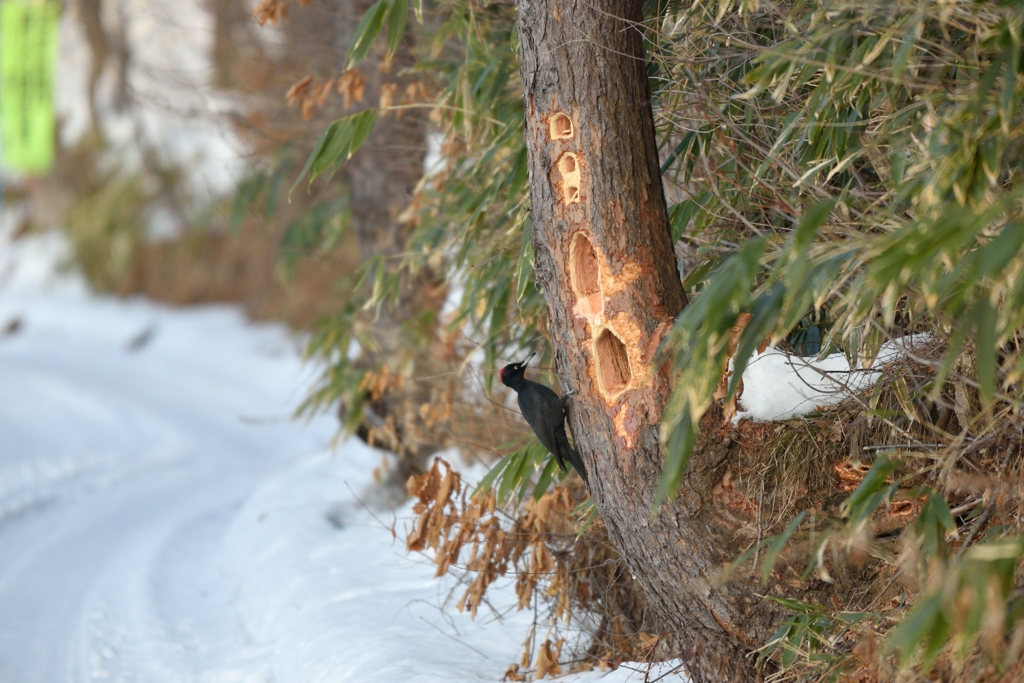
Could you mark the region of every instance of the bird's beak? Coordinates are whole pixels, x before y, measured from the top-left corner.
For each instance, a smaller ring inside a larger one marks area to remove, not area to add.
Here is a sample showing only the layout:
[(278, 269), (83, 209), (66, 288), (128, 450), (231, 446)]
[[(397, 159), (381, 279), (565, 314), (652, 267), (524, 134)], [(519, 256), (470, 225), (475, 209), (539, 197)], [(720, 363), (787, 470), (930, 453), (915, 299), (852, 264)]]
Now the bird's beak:
[(522, 362), (523, 368), (525, 369), (529, 362), (529, 361), (537, 354), (533, 353)]

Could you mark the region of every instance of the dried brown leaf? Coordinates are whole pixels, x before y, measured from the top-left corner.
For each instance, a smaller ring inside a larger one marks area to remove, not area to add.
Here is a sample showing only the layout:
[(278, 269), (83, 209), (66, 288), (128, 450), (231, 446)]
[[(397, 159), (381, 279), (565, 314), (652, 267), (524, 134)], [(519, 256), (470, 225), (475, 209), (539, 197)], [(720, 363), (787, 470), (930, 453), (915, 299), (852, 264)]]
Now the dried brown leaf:
[(255, 17), (261, 27), (268, 23), (274, 26), (283, 21), (287, 18), (287, 0), (261, 0), (253, 12), (251, 16)]
[(352, 102), (362, 102), (364, 97), (365, 79), (359, 71), (353, 68), (337, 77), (336, 86), (338, 93), (342, 95), (343, 99), (343, 105), (346, 110), (351, 106)]
[(390, 108), (395, 104), (397, 91), (399, 87), (397, 83), (387, 83), (381, 86), (380, 101), (380, 108), (386, 110)]
[(313, 80), (313, 75), (307, 75), (292, 85), (285, 95), (286, 100), (290, 105), (294, 105), (307, 97)]
[(558, 661), (563, 641), (560, 638), (553, 647), (550, 640), (545, 641), (538, 651), (536, 666), (536, 679), (542, 679), (550, 674), (553, 677), (561, 675), (562, 671)]
[(511, 663), (508, 667), (501, 681), (509, 681), (518, 682), (525, 681), (526, 677), (522, 674), (519, 673), (520, 666), (516, 663)]

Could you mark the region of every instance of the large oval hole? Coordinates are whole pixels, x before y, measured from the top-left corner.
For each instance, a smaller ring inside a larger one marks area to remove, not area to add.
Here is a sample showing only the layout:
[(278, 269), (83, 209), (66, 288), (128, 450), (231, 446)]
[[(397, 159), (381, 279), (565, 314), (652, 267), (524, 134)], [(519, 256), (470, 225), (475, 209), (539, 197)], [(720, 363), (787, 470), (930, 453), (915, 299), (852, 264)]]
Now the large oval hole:
[(570, 265), (571, 281), (577, 297), (583, 298), (600, 292), (600, 268), (595, 251), (589, 238), (582, 232), (577, 232), (573, 239), (570, 249)]
[(572, 122), (565, 113), (558, 112), (549, 119), (550, 137), (552, 140), (559, 139), (568, 139), (572, 138), (574, 134)]
[(597, 370), (601, 387), (605, 392), (616, 393), (627, 387), (631, 379), (631, 373), (627, 350), (622, 341), (609, 329), (604, 329), (596, 341), (595, 348)]

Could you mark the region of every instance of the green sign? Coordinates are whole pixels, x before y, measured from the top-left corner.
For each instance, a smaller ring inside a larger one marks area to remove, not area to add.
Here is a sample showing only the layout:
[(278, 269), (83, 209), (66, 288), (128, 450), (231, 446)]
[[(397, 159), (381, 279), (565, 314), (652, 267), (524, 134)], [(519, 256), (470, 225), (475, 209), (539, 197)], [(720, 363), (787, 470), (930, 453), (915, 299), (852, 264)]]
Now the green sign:
[(25, 173), (39, 173), (47, 171), (54, 161), (54, 72), (57, 50), (59, 3), (34, 0), (0, 0), (0, 129), (3, 165), (12, 170)]

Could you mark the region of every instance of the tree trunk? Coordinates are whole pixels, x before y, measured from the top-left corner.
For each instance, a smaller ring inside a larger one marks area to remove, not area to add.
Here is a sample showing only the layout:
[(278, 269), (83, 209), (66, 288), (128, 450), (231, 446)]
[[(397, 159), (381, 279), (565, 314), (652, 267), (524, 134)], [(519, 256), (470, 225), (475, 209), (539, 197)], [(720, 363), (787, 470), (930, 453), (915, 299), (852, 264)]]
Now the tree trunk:
[(682, 492), (650, 516), (663, 467), (658, 428), (670, 389), (667, 371), (654, 363), (659, 343), (686, 302), (674, 257), (660, 172), (640, 23), (642, 1), (521, 0), (519, 22), (530, 176), (532, 240), (536, 255), (536, 275), (548, 302), (551, 332), (562, 389), (578, 391), (570, 405), (570, 424), (589, 472), (592, 494), (609, 534), (647, 594), (655, 619), (645, 630), (664, 632), (673, 652), (683, 658), (694, 681), (756, 681), (750, 650), (767, 642), (781, 612), (738, 581), (722, 587), (713, 579), (718, 570), (737, 555), (739, 516), (720, 514), (722, 506), (711, 498), (729, 451), (729, 443), (700, 444), (692, 458)]
[[(351, 223), (363, 261), (386, 256), (389, 267), (397, 267), (414, 225), (400, 220), (400, 214), (409, 207), (422, 174), (427, 142), (427, 115), (424, 109), (411, 109), (400, 112), (381, 111), (371, 134), (335, 177), (347, 187)], [(373, 344), (363, 347), (357, 364), (373, 370), (383, 365), (408, 378), (417, 376), (419, 367), (432, 367), (432, 360), (417, 344), (409, 342), (409, 321), (428, 311), (440, 311), (446, 293), (441, 276), (429, 268), (422, 268), (413, 283), (404, 287), (394, 310), (387, 306), (375, 311), (371, 321), (360, 323), (360, 336), (372, 338)], [(364, 407), (364, 416), (355, 434), (372, 445), (397, 453), (400, 459), (398, 468), (391, 473), (398, 490), (404, 495), (404, 484), (410, 474), (419, 473), (430, 455), (446, 444), (429, 436), (418, 408), (432, 401), (431, 387), (425, 382), (409, 382), (399, 390), (388, 390)], [(344, 0), (340, 3), (311, 6), (295, 13), (290, 29), (296, 54), (310, 53), (303, 62), (320, 68), (321, 73), (330, 74), (340, 64), (373, 0)], [(402, 42), (387, 68), (381, 66), (385, 44), (381, 37), (369, 57), (355, 67), (364, 79), (363, 101), (344, 115), (382, 106), (383, 94), (391, 91), (397, 105), (418, 76), (410, 72), (415, 63), (413, 50), (414, 32), (410, 21)]]

